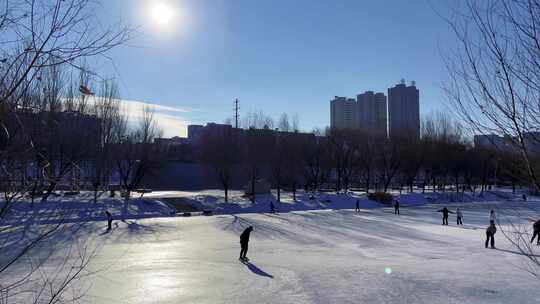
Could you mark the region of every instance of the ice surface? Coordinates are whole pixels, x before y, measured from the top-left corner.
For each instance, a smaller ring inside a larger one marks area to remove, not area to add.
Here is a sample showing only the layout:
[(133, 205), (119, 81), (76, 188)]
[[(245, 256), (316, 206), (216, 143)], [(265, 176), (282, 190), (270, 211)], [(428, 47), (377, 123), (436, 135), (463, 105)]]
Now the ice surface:
[[(100, 248), (89, 268), (93, 273), (75, 284), (79, 290), (86, 290), (83, 303), (436, 303), (540, 303), (540, 281), (525, 271), (528, 262), (503, 236), (500, 230), (496, 235), (496, 250), (484, 249), (484, 243), (489, 209), (496, 208), (503, 229), (507, 228), (508, 220), (517, 225), (516, 209), (522, 219), (539, 217), (540, 204), (535, 198), (526, 203), (485, 199), (480, 202), (445, 203), (453, 212), (458, 205), (464, 212), (464, 227), (455, 227), (455, 215), (450, 216), (450, 226), (441, 226), (440, 204), (412, 203), (421, 199), (403, 195), (401, 215), (394, 215), (392, 208), (373, 205), (365, 207), (357, 214), (352, 209), (297, 211), (276, 214), (258, 213), (220, 215), (209, 217), (171, 217), (117, 220), (117, 226), (106, 234), (104, 221), (87, 222), (75, 235), (67, 228), (44, 246), (58, 246), (83, 240)], [(239, 263), (239, 234), (249, 225), (254, 226), (248, 254), (250, 264)], [(48, 268), (59, 261), (53, 258), (48, 261)], [(530, 227), (526, 219), (518, 223)]]

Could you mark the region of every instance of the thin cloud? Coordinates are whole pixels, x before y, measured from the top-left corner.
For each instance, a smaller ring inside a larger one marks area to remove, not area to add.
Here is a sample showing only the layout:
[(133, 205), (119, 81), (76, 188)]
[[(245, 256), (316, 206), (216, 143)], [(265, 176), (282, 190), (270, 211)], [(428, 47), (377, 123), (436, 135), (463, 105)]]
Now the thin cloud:
[(183, 137), (187, 137), (187, 127), (190, 123), (186, 117), (190, 112), (189, 110), (175, 107), (166, 106), (138, 101), (128, 100), (119, 100), (122, 110), (128, 117), (129, 122), (132, 124), (138, 123), (142, 118), (142, 111), (145, 106), (150, 106), (154, 111), (154, 116), (158, 126), (163, 130), (163, 137), (169, 137), (178, 136)]
[[(191, 123), (187, 117), (192, 111), (184, 108), (167, 106), (139, 101), (120, 99), (116, 99), (119, 101), (121, 110), (128, 118), (128, 123), (131, 125), (135, 125), (142, 120), (142, 112), (145, 106), (150, 106), (154, 111), (154, 116), (158, 126), (163, 130), (163, 137), (172, 137), (176, 136), (185, 137), (187, 136), (187, 126)], [(95, 103), (97, 97), (88, 98), (88, 103)]]

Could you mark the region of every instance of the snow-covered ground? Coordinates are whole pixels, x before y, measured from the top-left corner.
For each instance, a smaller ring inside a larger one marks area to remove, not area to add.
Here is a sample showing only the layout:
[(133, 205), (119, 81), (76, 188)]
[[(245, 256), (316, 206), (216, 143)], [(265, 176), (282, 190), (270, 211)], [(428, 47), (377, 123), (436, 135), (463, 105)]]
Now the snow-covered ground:
[[(167, 217), (118, 221), (111, 232), (105, 233), (105, 223), (100, 221), (87, 222), (75, 232), (70, 227), (53, 236), (44, 246), (66, 246), (80, 241), (100, 248), (88, 269), (91, 273), (75, 284), (85, 291), (84, 303), (454, 303), (540, 303), (540, 281), (525, 271), (528, 262), (504, 237), (500, 229), (496, 236), (496, 250), (485, 249), (484, 244), (489, 208), (497, 209), (502, 230), (507, 229), (509, 219), (514, 224), (531, 225), (525, 218), (539, 218), (540, 202), (536, 198), (526, 203), (493, 198), (449, 204), (437, 197), (438, 204), (428, 204), (435, 198), (415, 194), (403, 196), (401, 215), (394, 215), (392, 209), (378, 205), (365, 205), (359, 214), (349, 209), (294, 211), (274, 214), (262, 213), (225, 214), (208, 217)], [(255, 228), (251, 236), (249, 256), (252, 262), (245, 265), (237, 260), (239, 249), (238, 236), (249, 224)], [(464, 227), (455, 227), (455, 215), (450, 216), (450, 226), (441, 226), (441, 214), (437, 212), (442, 202), (452, 210), (459, 206), (464, 210)], [(354, 203), (355, 197), (343, 199), (329, 195), (336, 207)], [(52, 269), (61, 259), (52, 258), (46, 263)], [(521, 220), (515, 218), (518, 209)]]

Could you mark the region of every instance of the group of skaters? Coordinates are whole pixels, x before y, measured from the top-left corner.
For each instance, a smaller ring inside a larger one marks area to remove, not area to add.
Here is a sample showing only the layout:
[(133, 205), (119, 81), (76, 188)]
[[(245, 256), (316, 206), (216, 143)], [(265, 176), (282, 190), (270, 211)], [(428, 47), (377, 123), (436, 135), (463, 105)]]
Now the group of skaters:
[[(496, 220), (497, 218), (494, 209), (490, 210), (489, 219), (490, 223), (486, 230), (486, 235), (485, 248), (488, 248), (488, 244), (492, 249), (495, 249), (495, 239), (494, 237), (497, 231), (496, 224)], [(446, 206), (441, 209), (436, 211), (442, 213), (442, 225), (448, 225), (449, 214), (456, 214), (456, 222), (459, 227), (459, 225), (463, 226), (463, 214), (462, 210), (458, 207), (455, 212), (450, 211)], [(537, 241), (537, 245), (540, 246), (540, 220), (538, 220), (533, 223), (533, 236), (530, 242), (532, 244), (536, 237)], [(400, 203), (397, 199), (394, 204), (395, 214), (399, 214)], [(523, 195), (523, 200), (526, 201), (526, 197), (527, 196)], [(357, 202), (357, 211), (358, 209), (358, 200)]]
[(449, 215), (450, 213), (455, 214), (456, 214), (456, 223), (459, 227), (459, 225), (463, 226), (463, 213), (461, 209), (459, 208), (457, 208), (456, 212), (454, 212), (450, 211), (445, 205), (445, 207), (439, 210), (437, 210), (437, 212), (441, 212), (443, 214), (443, 218), (442, 221), (443, 221), (442, 225), (448, 225), (448, 221)]
[[(496, 214), (494, 210), (490, 210), (489, 221), (490, 219), (490, 225), (486, 229), (486, 235), (485, 248), (488, 248), (488, 243), (492, 249), (495, 249), (495, 241), (494, 236), (497, 230), (495, 223), (496, 221)], [(455, 212), (451, 211), (445, 206), (436, 212), (442, 212), (442, 225), (448, 225), (449, 214), (456, 214), (456, 224), (459, 226), (463, 226), (463, 214), (462, 210), (458, 207)], [(538, 237), (538, 245), (540, 245), (540, 219), (535, 224), (533, 229), (534, 231), (533, 239), (531, 240), (531, 244), (537, 235)], [(394, 204), (395, 214), (399, 214), (399, 209), (400, 205), (397, 199)]]
[[(488, 248), (488, 244), (493, 249), (495, 249), (495, 239), (494, 237), (497, 231), (496, 224), (496, 214), (493, 208), (490, 212), (489, 219), (490, 223), (486, 230), (486, 235), (485, 248)], [(251, 231), (252, 233), (254, 227), (250, 226), (244, 230), (240, 236), (240, 242), (241, 248), (239, 260), (243, 262), (248, 262), (249, 260), (247, 257), (248, 247)], [(458, 207), (455, 212), (450, 211), (446, 206), (436, 212), (442, 212), (442, 225), (448, 225), (449, 214), (456, 214), (456, 224), (463, 226), (463, 211)], [(538, 220), (533, 223), (533, 235), (530, 243), (532, 244), (536, 238), (537, 241), (537, 245), (540, 246), (540, 220)], [(104, 212), (107, 219), (107, 231), (111, 231), (113, 218), (111, 213), (108, 210)], [(395, 200), (394, 204), (394, 213), (398, 215), (400, 214), (400, 204), (399, 200)], [(360, 201), (356, 199), (355, 208), (355, 212), (360, 213)], [(270, 200), (270, 212), (275, 213), (275, 204)]]

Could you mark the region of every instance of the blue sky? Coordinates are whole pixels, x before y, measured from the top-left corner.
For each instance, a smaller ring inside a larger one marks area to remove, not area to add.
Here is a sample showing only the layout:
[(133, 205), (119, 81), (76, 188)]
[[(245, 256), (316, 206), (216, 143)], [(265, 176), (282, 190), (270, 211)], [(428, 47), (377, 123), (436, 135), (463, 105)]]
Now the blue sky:
[[(119, 79), (122, 98), (183, 109), (186, 112), (175, 112), (181, 124), (164, 126), (166, 135), (185, 135), (184, 123), (222, 122), (232, 115), (234, 97), (240, 98), (241, 113), (260, 110), (276, 118), (283, 112), (298, 113), (302, 130), (327, 126), (329, 122), (329, 100), (335, 95), (354, 97), (358, 93), (368, 90), (384, 92), (402, 78), (416, 81), (420, 90), (421, 113), (426, 114), (434, 110), (446, 110), (441, 85), (447, 77), (440, 50), (448, 47), (453, 40), (450, 30), (443, 20), (435, 13), (434, 8), (443, 13), (445, 8), (440, 2), (421, 0), (412, 1), (308, 0), (116, 0), (103, 2), (102, 17), (111, 22), (119, 18), (138, 28), (138, 35), (129, 44), (113, 51), (110, 55), (115, 65), (104, 64), (98, 72)], [(173, 21), (165, 26), (158, 25), (151, 17), (151, 12), (156, 3), (164, 3), (173, 9)]]

